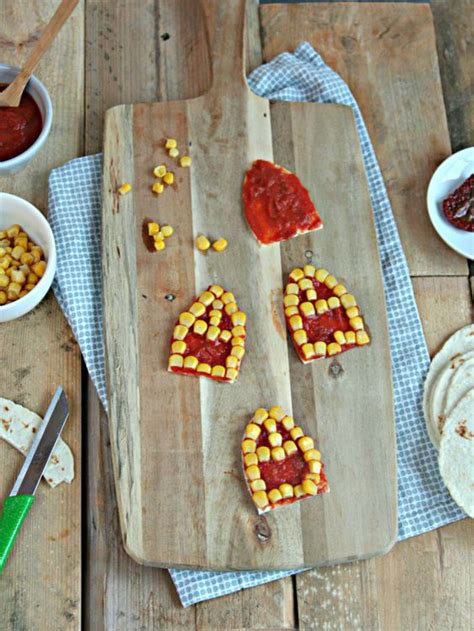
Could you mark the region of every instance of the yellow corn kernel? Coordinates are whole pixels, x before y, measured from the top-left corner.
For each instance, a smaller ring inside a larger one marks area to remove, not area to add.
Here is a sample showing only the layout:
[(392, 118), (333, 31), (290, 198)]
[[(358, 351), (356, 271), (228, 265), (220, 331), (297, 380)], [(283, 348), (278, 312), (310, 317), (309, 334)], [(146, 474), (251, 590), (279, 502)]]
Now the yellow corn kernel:
[(218, 285), (213, 285), (210, 287), (210, 291), (218, 298), (220, 298), (222, 295), (224, 291), (222, 287)]
[(293, 294), (289, 294), (285, 295), (283, 300), (284, 304), (285, 307), (296, 306), (299, 304), (299, 298), (297, 295)]
[(270, 449), (266, 446), (259, 446), (256, 451), (259, 462), (268, 462), (270, 459)]
[(339, 298), (335, 296), (330, 296), (327, 301), (329, 309), (334, 309), (340, 307), (340, 303), (341, 305)]
[(172, 149), (177, 147), (177, 143), (176, 139), (172, 138), (167, 138), (165, 142), (165, 148), (168, 149)]
[(187, 327), (180, 324), (179, 324), (174, 327), (173, 336), (173, 338), (179, 340), (184, 340), (184, 339), (188, 333), (188, 329)]
[(270, 433), (276, 432), (277, 427), (275, 419), (271, 418), (267, 418), (263, 423), (264, 426), (267, 432)]
[(320, 481), (320, 474), (308, 472), (304, 474), (304, 479), (312, 480), (316, 485), (318, 485)]
[(315, 301), (317, 298), (317, 294), (316, 290), (312, 289), (308, 289), (306, 292), (306, 300), (309, 301)]
[(0, 268), (5, 270), (9, 268), (10, 266), (11, 261), (11, 257), (9, 255), (3, 256), (5, 257), (0, 258)]
[(299, 289), (298, 284), (294, 283), (288, 283), (286, 287), (286, 295), (298, 295), (299, 293)]
[(214, 377), (220, 378), (224, 378), (226, 370), (224, 366), (220, 365), (216, 365), (212, 367), (211, 374)]
[(327, 346), (326, 342), (319, 341), (314, 344), (315, 354), (317, 356), (325, 356), (327, 351)]
[(9, 277), (5, 274), (1, 273), (0, 276), (0, 288), (4, 288), (7, 287), (10, 281)]
[(245, 326), (247, 318), (247, 317), (245, 313), (241, 311), (236, 311), (238, 312), (233, 313), (231, 317), (232, 324), (235, 326)]
[(341, 352), (341, 347), (338, 343), (334, 342), (327, 344), (327, 354), (328, 356), (332, 356), (337, 354)]
[(304, 433), (300, 426), (294, 426), (290, 431), (290, 435), (293, 440), (296, 440), (305, 435), (304, 434)]
[(303, 322), (301, 316), (297, 315), (295, 315), (290, 317), (289, 322), (291, 329), (294, 331), (301, 329), (303, 329)]
[(159, 194), (163, 193), (164, 189), (164, 185), (160, 182), (155, 182), (152, 186), (151, 188), (153, 193)]
[[(209, 325), (212, 326), (217, 327), (219, 326), (221, 322), (221, 318), (219, 317), (214, 316), (209, 318)], [(219, 332), (220, 334), (220, 330), (219, 328)]]
[(212, 246), (215, 251), (220, 252), (226, 249), (228, 245), (228, 241), (224, 238), (220, 238), (213, 243)]
[(305, 461), (309, 462), (310, 460), (319, 461), (320, 461), (321, 457), (321, 456), (320, 452), (316, 449), (312, 448), (304, 452), (303, 456)]
[(327, 301), (323, 299), (320, 299), (316, 301), (315, 305), (318, 315), (322, 315), (324, 313), (328, 311), (328, 305)]
[(28, 293), (29, 292), (24, 289), (22, 289), (19, 294), (18, 297), (21, 298), (27, 295)]
[(245, 437), (255, 440), (260, 436), (261, 432), (261, 428), (258, 424), (250, 423), (246, 426), (245, 431)]
[(315, 274), (316, 270), (316, 269), (313, 265), (309, 264), (305, 264), (303, 269), (305, 276), (309, 278), (313, 278)]
[(333, 335), (335, 340), (338, 344), (343, 345), (346, 343), (345, 333), (339, 330), (338, 330), (336, 331), (335, 331)]
[(256, 453), (248, 453), (244, 455), (244, 463), (246, 467), (253, 465), (257, 465), (258, 463), (258, 458)]
[(309, 450), (314, 448), (314, 442), (312, 438), (308, 436), (302, 436), (298, 441), (298, 446), (302, 452), (305, 452)]
[(279, 486), (279, 490), (282, 496), (282, 498), (289, 498), (293, 497), (294, 493), (293, 487), (292, 485), (287, 483), (284, 483)]
[(353, 331), (346, 331), (345, 334), (345, 338), (346, 344), (355, 344), (356, 342), (356, 333)]
[(12, 251), (11, 253), (11, 257), (16, 260), (19, 261), (22, 255), (25, 253), (25, 249), (23, 247), (19, 246), (15, 246)]
[(177, 158), (179, 155), (179, 151), (176, 147), (172, 147), (174, 148), (169, 149), (168, 154), (171, 158)]
[(209, 291), (204, 291), (199, 297), (199, 302), (206, 306), (208, 306), (212, 303), (214, 299), (214, 295)]
[(299, 312), (299, 310), (297, 306), (289, 306), (291, 307), (286, 307), (284, 312), (286, 317), (290, 317), (293, 315), (297, 315)]
[(344, 294), (341, 298), (341, 303), (345, 309), (349, 309), (349, 308), (357, 306), (357, 304), (356, 300), (354, 296), (350, 294)]
[(186, 351), (187, 346), (185, 342), (181, 340), (177, 340), (172, 343), (171, 349), (173, 353), (178, 354), (182, 354)]
[(357, 345), (364, 345), (369, 343), (370, 339), (366, 331), (364, 330), (358, 330), (356, 333), (356, 339)]
[(174, 354), (170, 356), (168, 364), (169, 367), (183, 367), (184, 360), (183, 359), (182, 355), (176, 354)]
[(28, 238), (25, 236), (19, 236), (14, 239), (14, 246), (18, 246), (22, 247), (25, 251), (26, 252), (27, 251), (28, 243)]
[(232, 302), (225, 305), (224, 310), (228, 315), (230, 315), (238, 311), (238, 307), (236, 303), (234, 302)]
[(333, 287), (333, 294), (334, 292), (335, 296), (340, 297), (345, 294), (347, 294), (347, 290), (344, 285), (340, 284), (338, 284)]
[(227, 330), (223, 330), (220, 335), (219, 338), (225, 342), (227, 342), (232, 338), (232, 334), (231, 332)]
[(37, 276), (41, 278), (43, 276), (46, 269), (46, 262), (44, 261), (40, 261), (32, 265), (32, 270)]
[(221, 301), (225, 304), (227, 304), (231, 302), (236, 302), (235, 299), (235, 298), (232, 292), (224, 292), (221, 297)]
[(307, 290), (314, 288), (312, 281), (308, 278), (302, 278), (298, 283), (299, 288), (304, 291)]
[(244, 337), (246, 336), (246, 332), (244, 327), (240, 325), (236, 326), (234, 326), (231, 331), (233, 337)]
[(317, 269), (315, 273), (315, 277), (318, 282), (323, 283), (327, 277), (328, 277), (329, 273), (326, 269), (320, 268), (322, 269)]
[(7, 300), (7, 295), (4, 291), (0, 291), (0, 305), (6, 304)]
[(35, 246), (30, 248), (30, 253), (31, 253), (33, 257), (35, 262), (41, 261), (40, 260), (42, 255), (42, 251), (38, 248)]
[(213, 310), (219, 311), (223, 309), (224, 305), (221, 300), (217, 300), (219, 299), (215, 300), (214, 300), (212, 304)]
[(149, 236), (153, 236), (156, 235), (160, 231), (160, 227), (158, 223), (154, 222), (149, 222), (147, 225), (148, 230), (148, 234)]
[(34, 284), (30, 284), (28, 283), (24, 285), (24, 289), (28, 291), (32, 291), (30, 290), (34, 289), (35, 285)]
[(198, 366), (199, 362), (197, 358), (191, 355), (188, 356), (184, 358), (184, 367), (192, 370), (196, 370), (197, 366)]
[(245, 353), (245, 349), (243, 347), (239, 346), (233, 346), (230, 355), (235, 357), (239, 360), (243, 360), (242, 359)]
[(218, 337), (220, 333), (220, 328), (216, 326), (210, 325), (207, 330), (206, 338), (211, 341), (215, 341)]
[(293, 338), (295, 342), (298, 346), (300, 346), (307, 343), (308, 340), (306, 331), (302, 329), (298, 330), (293, 333)]
[(179, 324), (189, 328), (193, 325), (196, 319), (196, 317), (192, 314), (188, 312), (182, 312), (179, 316)]
[(163, 177), (163, 181), (168, 185), (172, 185), (174, 182), (174, 176), (173, 172), (169, 172), (168, 170)]
[(205, 363), (199, 363), (196, 370), (201, 373), (207, 374), (211, 374), (211, 367), (209, 364)]
[(156, 241), (162, 241), (164, 240), (164, 236), (162, 232), (163, 231), (158, 231), (157, 233), (153, 235), (153, 239)]
[(263, 408), (258, 408), (255, 412), (253, 417), (253, 421), (260, 425), (268, 418), (268, 411)]
[(304, 274), (303, 270), (299, 268), (294, 268), (296, 269), (293, 269), (289, 276), (293, 281), (297, 282), (303, 278)]
[(314, 345), (310, 343), (305, 343), (301, 348), (302, 352), (306, 360), (308, 360), (315, 356), (314, 348)]
[(311, 461), (308, 461), (308, 466), (310, 473), (317, 474), (319, 474), (322, 466), (320, 461), (313, 460), (309, 460)]
[(291, 430), (294, 426), (294, 421), (293, 417), (289, 416), (285, 416), (282, 420), (281, 422), (283, 426), (287, 431)]
[(168, 238), (173, 235), (174, 231), (173, 227), (169, 225), (164, 225), (161, 230), (165, 238)]
[(166, 166), (162, 164), (163, 165), (156, 166), (153, 170), (153, 175), (157, 178), (161, 178), (166, 174), (167, 170)]
[(154, 242), (154, 246), (155, 250), (160, 251), (164, 250), (166, 247), (166, 245), (162, 239), (156, 239)]
[(243, 338), (237, 337), (233, 337), (231, 340), (231, 346), (239, 346), (244, 347), (245, 345), (245, 341)]
[(337, 279), (333, 276), (332, 275), (328, 275), (325, 279), (324, 283), (329, 289), (333, 289), (338, 283)]
[(285, 417), (285, 413), (282, 407), (278, 405), (274, 406), (272, 406), (269, 411), (269, 416), (279, 422), (280, 421)]
[(282, 446), (282, 435), (278, 432), (273, 432), (268, 435), (268, 441), (272, 447)]
[(118, 193), (121, 195), (125, 195), (129, 193), (132, 189), (132, 185), (129, 183), (125, 183), (118, 187)]
[(255, 504), (259, 509), (263, 509), (267, 507), (269, 504), (267, 493), (263, 490), (259, 490), (254, 493), (253, 492), (252, 499)]
[(12, 238), (16, 238), (19, 234), (21, 230), (21, 227), (17, 224), (12, 224), (6, 231), (7, 237)]
[(256, 479), (258, 480), (253, 480), (249, 482), (250, 489), (254, 492), (261, 491), (265, 491), (266, 489), (266, 485), (265, 481), (261, 479)]
[(275, 488), (275, 489), (270, 490), (268, 493), (268, 498), (271, 503), (274, 504), (282, 500), (283, 499), (281, 494), (279, 490)]
[(318, 491), (318, 489), (316, 485), (312, 480), (306, 479), (302, 482), (301, 486), (303, 491), (303, 493), (310, 495), (316, 495)]
[(304, 302), (299, 305), (299, 308), (302, 314), (306, 317), (314, 316), (315, 314), (315, 310), (314, 305), (310, 302)]
[(189, 312), (193, 315), (198, 318), (204, 314), (206, 310), (205, 306), (202, 303), (198, 302), (194, 302), (189, 309)]
[(346, 310), (346, 314), (349, 319), (356, 317), (360, 315), (359, 309), (356, 305), (355, 307), (350, 307), (347, 309)]
[(30, 252), (26, 252), (21, 256), (20, 260), (22, 264), (30, 266), (30, 265), (34, 263), (34, 259)]
[(364, 328), (364, 324), (362, 319), (359, 315), (357, 317), (349, 319), (349, 323), (353, 330), (358, 331), (363, 330)]
[(232, 382), (233, 381), (237, 378), (238, 374), (238, 370), (233, 368), (227, 368), (226, 371), (226, 378), (230, 381)]
[(216, 309), (211, 309), (208, 316), (218, 318), (220, 321), (222, 318), (222, 312)]
[(272, 459), (276, 461), (282, 461), (285, 459), (286, 455), (284, 450), (281, 446), (277, 446), (273, 448), (272, 447), (271, 453)]
[(195, 321), (193, 328), (194, 333), (198, 334), (199, 335), (203, 335), (205, 334), (208, 327), (207, 323), (203, 320), (199, 319)]
[(294, 495), (296, 498), (300, 498), (301, 497), (305, 494), (303, 490), (301, 485), (296, 485), (294, 488)]
[(288, 440), (284, 442), (283, 447), (287, 455), (289, 456), (298, 451), (298, 449), (295, 443), (292, 440)]
[(261, 477), (260, 472), (258, 465), (252, 465), (246, 469), (246, 474), (248, 479), (251, 480), (259, 479)]
[(192, 163), (192, 159), (190, 156), (186, 155), (185, 155), (180, 158), (180, 166), (185, 168), (190, 167)]

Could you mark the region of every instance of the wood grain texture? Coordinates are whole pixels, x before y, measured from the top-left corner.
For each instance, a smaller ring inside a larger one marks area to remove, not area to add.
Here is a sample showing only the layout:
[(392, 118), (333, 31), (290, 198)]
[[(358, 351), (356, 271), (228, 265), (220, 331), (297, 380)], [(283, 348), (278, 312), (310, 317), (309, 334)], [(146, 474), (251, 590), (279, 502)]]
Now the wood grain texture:
[[(1, 396), (12, 399), (41, 414), (45, 412), (56, 385), (62, 384), (70, 402), (71, 413), (63, 434), (73, 452), (75, 460), (75, 479), (72, 484), (50, 489), (42, 483), (39, 488), (37, 501), (23, 528), (7, 567), (0, 579), (0, 628), (7, 630), (27, 629), (32, 631), (48, 629), (53, 621), (61, 629), (79, 629), (81, 617), (81, 365), (79, 349), (54, 298), (50, 294), (38, 308), (21, 319), (0, 325)], [(2, 190), (24, 197), (44, 211), (47, 204), (47, 175), (50, 169), (83, 152), (80, 129), (83, 113), (81, 94), (83, 90), (83, 26), (84, 8), (81, 3), (34, 73), (46, 84), (51, 96), (55, 112), (51, 135), (41, 152), (24, 171), (11, 178), (3, 178), (0, 183)], [(39, 1), (0, 2), (0, 46), (2, 62), (19, 64), (25, 59), (57, 5), (55, 0)], [(3, 441), (0, 445), (0, 498), (6, 497), (11, 488), (21, 465), (22, 457)], [(67, 92), (62, 87), (70, 73), (75, 77)]]
[[(442, 624), (453, 629), (468, 629), (473, 618), (472, 601), (472, 576), (474, 565), (472, 561), (474, 530), (472, 521), (466, 520), (400, 543), (386, 556), (362, 562), (330, 568), (320, 568), (297, 576), (297, 593), (300, 629), (369, 629), (374, 630), (430, 629)], [(415, 278), (414, 283), (415, 294), (431, 356), (435, 353), (450, 334), (471, 321), (471, 306), (467, 278)], [(457, 305), (456, 314), (451, 308), (455, 300)]]
[(453, 275), (466, 273), (466, 261), (449, 249), (437, 236), (429, 221), (425, 200), (427, 186), (434, 169), (451, 151), (438, 67), (432, 18), (428, 5), (386, 3), (319, 3), (315, 5), (271, 5), (260, 8), (265, 61), (283, 51), (294, 49), (301, 41), (307, 40), (321, 53), (326, 62), (338, 72), (349, 85), (360, 107), (381, 166), (412, 275)]

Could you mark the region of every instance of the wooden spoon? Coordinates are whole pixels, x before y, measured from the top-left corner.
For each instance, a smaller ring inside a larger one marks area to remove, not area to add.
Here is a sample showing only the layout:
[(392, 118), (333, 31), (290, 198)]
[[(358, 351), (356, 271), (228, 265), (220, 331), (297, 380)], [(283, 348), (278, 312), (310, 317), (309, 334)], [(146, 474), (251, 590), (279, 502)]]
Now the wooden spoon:
[(58, 8), (44, 30), (28, 59), (12, 83), (4, 90), (0, 94), (0, 107), (18, 107), (20, 103), (23, 92), (36, 66), (44, 54), (49, 48), (58, 33), (77, 5), (79, 0), (62, 0)]

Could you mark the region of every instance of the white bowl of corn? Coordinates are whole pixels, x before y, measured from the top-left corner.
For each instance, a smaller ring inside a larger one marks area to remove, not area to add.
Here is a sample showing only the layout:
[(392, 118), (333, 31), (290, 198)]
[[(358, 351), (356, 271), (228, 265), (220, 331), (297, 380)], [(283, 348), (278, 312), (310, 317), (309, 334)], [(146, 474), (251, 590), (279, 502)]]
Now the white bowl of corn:
[(0, 192), (0, 324), (21, 317), (36, 307), (50, 289), (56, 269), (56, 249), (52, 231), (47, 221), (41, 212), (29, 202), (17, 196)]

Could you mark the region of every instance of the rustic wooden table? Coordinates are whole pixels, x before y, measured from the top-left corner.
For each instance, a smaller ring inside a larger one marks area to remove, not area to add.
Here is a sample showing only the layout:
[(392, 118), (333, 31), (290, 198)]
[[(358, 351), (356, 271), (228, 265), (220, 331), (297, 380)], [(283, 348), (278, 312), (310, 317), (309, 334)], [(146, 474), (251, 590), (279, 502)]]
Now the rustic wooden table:
[[(110, 459), (106, 420), (83, 367), (78, 347), (52, 295), (31, 315), (0, 327), (0, 392), (36, 410), (44, 410), (56, 383), (64, 385), (73, 409), (64, 434), (76, 454), (76, 478), (72, 486), (51, 491), (41, 487), (36, 507), (22, 532), (17, 549), (0, 581), (0, 630), (28, 631), (77, 628), (122, 630), (155, 629), (428, 629), (436, 628), (469, 629), (473, 623), (473, 523), (465, 520), (399, 544), (386, 556), (354, 564), (314, 570), (301, 575), (185, 609), (181, 607), (167, 571), (138, 566), (122, 551)], [(22, 174), (0, 181), (0, 189), (23, 196), (46, 211), (48, 170), (72, 158), (101, 150), (103, 112), (114, 104), (145, 100), (185, 98), (199, 94), (209, 85), (210, 74), (200, 35), (195, 28), (198, 4), (190, 0), (83, 0), (36, 72), (49, 88), (55, 108), (54, 129), (43, 153)], [(416, 231), (400, 227), (409, 261), (415, 292), (430, 352), (434, 353), (448, 335), (471, 320), (471, 299), (467, 263), (443, 247), (433, 230)], [(432, 0), (438, 52), (453, 152), (473, 144), (474, 112), (472, 97), (473, 7), (470, 0)], [(56, 0), (0, 0), (0, 61), (14, 63), (23, 60), (55, 8)], [(261, 8), (263, 29), (259, 30), (256, 1), (250, 2), (249, 67), (261, 62), (261, 34), (265, 58), (270, 57), (284, 44), (285, 29), (292, 27), (286, 15)], [(12, 484), (22, 458), (3, 443), (0, 447), (0, 496), (4, 496)], [(384, 170), (384, 158), (383, 132), (374, 140)], [(396, 207), (396, 181), (389, 181), (389, 191)], [(271, 26), (276, 30), (270, 46), (266, 30)], [(395, 210), (400, 225), (408, 209)], [(421, 201), (415, 211), (424, 212)]]

